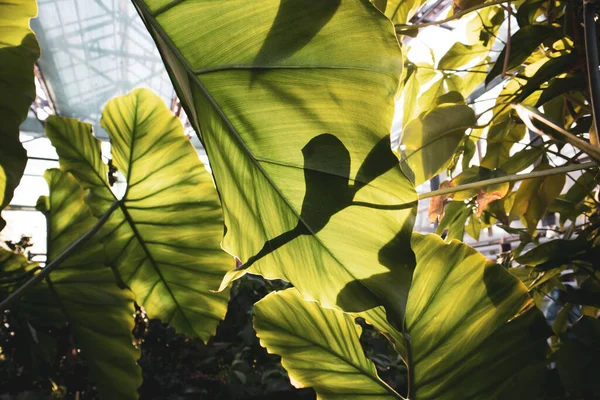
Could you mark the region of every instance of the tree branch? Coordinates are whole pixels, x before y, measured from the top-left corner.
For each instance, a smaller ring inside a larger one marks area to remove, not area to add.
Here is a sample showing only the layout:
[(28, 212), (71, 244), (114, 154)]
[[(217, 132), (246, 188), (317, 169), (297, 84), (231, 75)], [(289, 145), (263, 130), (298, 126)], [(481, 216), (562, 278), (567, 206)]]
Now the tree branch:
[(522, 174), (510, 175), (466, 184), (442, 189), (425, 193), (419, 196), (419, 200), (452, 193), (473, 189), (477, 189), (485, 186), (503, 183), (512, 182), (542, 177), (564, 173), (591, 168), (598, 168), (597, 164), (593, 162), (588, 162), (586, 163), (569, 165), (540, 171), (536, 171), (526, 174)]
[(466, 9), (447, 18), (443, 20), (430, 22), (421, 24), (405, 25), (395, 24), (396, 32), (400, 34), (404, 31), (421, 28), (429, 26), (440, 25), (460, 18), (465, 15), (474, 11), (496, 5), (502, 4), (508, 2), (508, 0), (496, 0), (485, 3)]

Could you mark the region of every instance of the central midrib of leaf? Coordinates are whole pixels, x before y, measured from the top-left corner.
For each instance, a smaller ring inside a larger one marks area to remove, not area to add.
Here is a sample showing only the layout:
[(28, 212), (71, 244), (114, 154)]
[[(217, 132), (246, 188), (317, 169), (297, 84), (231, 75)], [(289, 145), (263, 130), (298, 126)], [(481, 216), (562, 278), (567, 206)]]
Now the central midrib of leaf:
[[(135, 222), (129, 213), (124, 203), (127, 202), (127, 197), (129, 192), (131, 177), (134, 161), (134, 150), (137, 137), (135, 133), (135, 129), (137, 126), (139, 99), (136, 95), (135, 100), (133, 124), (132, 125), (134, 132), (131, 137), (131, 142), (129, 148), (129, 153), (127, 183), (127, 187), (124, 195), (122, 201), (119, 203), (124, 216), (130, 226), (133, 233), (148, 258), (160, 279), (164, 284), (176, 307), (180, 312), (192, 332), (196, 332), (194, 328), (183, 309), (179, 303), (169, 284), (162, 273), (150, 250), (146, 245), (145, 241), (138, 229)], [(171, 320), (165, 322), (170, 323), (175, 314), (169, 319)], [(150, 290), (145, 299), (151, 294)], [(138, 269), (142, 267), (140, 263)], [(135, 270), (134, 274), (138, 272)]]
[[(192, 332), (195, 331), (182, 307), (180, 305), (176, 297), (172, 291), (169, 284), (160, 270), (150, 251), (147, 247), (143, 238), (138, 230), (134, 220), (129, 213), (125, 204), (129, 188), (129, 185), (122, 199), (118, 199), (106, 182), (106, 178), (99, 173), (94, 166), (89, 161), (88, 157), (81, 153), (77, 146), (72, 146), (80, 156), (89, 165), (90, 169), (100, 180), (103, 184), (103, 189), (109, 193), (115, 201), (117, 201), (125, 219), (130, 227), (133, 234), (139, 243), (160, 279), (163, 282), (177, 309), (179, 309), (182, 315)], [(130, 155), (128, 163), (129, 164), (127, 182), (128, 184), (130, 179), (133, 161), (133, 149), (136, 135), (132, 135), (132, 139), (130, 147)], [(134, 128), (137, 121), (137, 102), (136, 104), (134, 118)], [(136, 102), (139, 101), (136, 97)], [(120, 280), (122, 278), (116, 277)]]
[[(368, 291), (372, 291), (364, 285), (360, 279), (353, 275), (330, 249), (325, 244), (300, 215), (262, 167), (257, 158), (248, 147), (234, 126), (229, 120), (203, 83), (198, 79), (196, 72), (174, 44), (158, 22), (155, 17), (161, 13), (167, 11), (181, 2), (180, 0), (176, 0), (162, 7), (154, 13), (150, 12), (143, 0), (132, 0), (143, 15), (144, 19), (148, 19), (152, 25), (153, 29), (159, 34), (171, 51), (174, 54), (209, 102), (214, 108), (235, 139), (255, 165), (271, 186), (293, 213), (302, 223), (316, 240), (339, 265)], [(208, 71), (217, 70), (228, 68), (233, 66), (222, 66), (213, 68)], [(352, 67), (329, 67), (332, 69), (361, 69)], [(265, 68), (250, 66), (244, 66), (245, 69), (263, 69)], [(299, 67), (291, 67), (289, 68), (300, 69), (304, 68), (309, 69), (312, 67)], [(368, 69), (363, 69), (376, 73), (382, 73)], [(330, 172), (324, 171), (318, 171), (322, 173), (331, 174)], [(294, 167), (304, 169), (304, 167), (296, 166)], [(266, 236), (265, 240), (270, 239)], [(188, 115), (194, 115), (189, 112)], [(209, 149), (205, 149), (208, 153)]]

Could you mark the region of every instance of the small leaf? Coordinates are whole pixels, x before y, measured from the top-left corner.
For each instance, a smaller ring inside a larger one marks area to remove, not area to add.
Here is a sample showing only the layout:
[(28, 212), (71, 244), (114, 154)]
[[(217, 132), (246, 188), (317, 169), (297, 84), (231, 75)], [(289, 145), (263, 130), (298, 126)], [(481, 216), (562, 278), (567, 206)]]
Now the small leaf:
[[(528, 25), (519, 30), (511, 36), (511, 47), (507, 66), (507, 70), (510, 71), (519, 66), (530, 56), (539, 45), (546, 41), (553, 41), (561, 37), (561, 31), (554, 27), (547, 25)], [(506, 55), (506, 46), (501, 52), (485, 80), (487, 86), (496, 77), (500, 75), (503, 69), (504, 59)]]
[(440, 235), (446, 230), (448, 230), (446, 240), (449, 241), (454, 239), (459, 240), (463, 240), (465, 229), (465, 224), (472, 212), (471, 208), (462, 201), (455, 200), (449, 203), (445, 208), (444, 215), (436, 229), (436, 233)]
[(541, 157), (544, 153), (544, 150), (541, 148), (532, 148), (528, 149), (524, 149), (519, 151), (512, 156), (507, 159), (499, 168), (503, 170), (508, 174), (515, 174), (522, 171), (532, 165), (536, 163)]
[(574, 239), (555, 239), (541, 244), (525, 253), (515, 258), (515, 261), (523, 265), (535, 266), (539, 269), (547, 270), (561, 266), (586, 253), (589, 246), (588, 239), (585, 231)]
[(462, 169), (465, 170), (469, 168), (470, 166), (470, 162), (473, 158), (477, 150), (477, 144), (470, 139), (466, 139), (463, 152), (462, 165)]
[(404, 127), (411, 120), (418, 116), (420, 108), (418, 102), (418, 98), (420, 93), (422, 80), (419, 76), (419, 70), (417, 69), (410, 75), (403, 89), (403, 117), (402, 115), (403, 121), (402, 126)]
[(582, 91), (586, 87), (584, 74), (580, 72), (575, 72), (562, 78), (558, 77), (552, 80), (542, 92), (535, 106), (536, 107), (542, 106), (542, 105), (556, 97), (572, 91)]
[[(539, 221), (545, 213), (550, 204), (560, 193), (565, 183), (566, 178), (564, 174), (558, 174), (539, 178), (524, 180), (517, 191), (515, 201), (509, 215), (510, 220), (521, 216), (532, 235), (534, 233)], [(547, 164), (540, 164), (534, 171), (538, 171), (552, 168)]]
[(561, 213), (560, 219), (563, 224), (569, 219), (574, 220), (580, 215), (579, 211), (581, 211), (582, 202), (587, 198), (594, 195), (593, 191), (597, 185), (596, 178), (597, 172), (585, 171), (574, 183), (569, 189), (566, 194), (560, 196), (551, 203), (548, 210)]
[(470, 236), (477, 241), (479, 241), (479, 239), (482, 227), (481, 226), (481, 222), (477, 215), (471, 215), (467, 224), (465, 228), (466, 233)]
[(387, 5), (387, 0), (371, 0), (374, 5), (382, 12), (385, 13)]
[(573, 308), (572, 304), (566, 303), (560, 310), (557, 314), (556, 318), (552, 326), (552, 330), (557, 336), (567, 331), (568, 326), (568, 322), (569, 314)]
[[(13, 0), (8, 2), (4, 1), (0, 3), (0, 133), (0, 211), (10, 202), (23, 174), (27, 160), (27, 155), (19, 139), (19, 126), (26, 118), (29, 107), (35, 98), (34, 65), (40, 54), (39, 46), (35, 36), (30, 27), (30, 19), (37, 15), (37, 5), (35, 0)], [(0, 217), (0, 230), (4, 229), (5, 221)]]
[(441, 58), (438, 64), (438, 69), (445, 70), (452, 70), (459, 69), (471, 63), (476, 63), (486, 57), (489, 52), (489, 48), (479, 43), (472, 45), (467, 45), (457, 41)]
[(510, 157), (510, 151), (514, 145), (524, 137), (526, 130), (524, 124), (516, 124), (510, 117), (506, 117), (493, 123), (490, 128), (487, 135), (487, 148), (486, 153), (481, 162), (481, 166), (491, 169), (500, 168)]
[[(441, 195), (431, 198), (429, 205), (428, 215), (430, 223), (434, 223), (438, 218), (443, 217), (445, 202), (449, 199), (453, 197), (453, 194), (447, 194), (445, 195)], [(451, 181), (446, 181), (441, 183), (439, 189), (442, 189), (454, 186), (454, 183)]]
[[(573, 64), (577, 61), (577, 56), (574, 50), (569, 53), (563, 54), (555, 58), (552, 58), (541, 66), (535, 73), (534, 75), (528, 78), (526, 83), (520, 90), (518, 94), (513, 101), (518, 103), (522, 102), (535, 91), (541, 90), (540, 86), (551, 79), (564, 73), (573, 68)], [(544, 99), (544, 103), (542, 103), (538, 98), (538, 103), (544, 104), (549, 100)], [(547, 96), (550, 93), (546, 93)]]
[(516, 14), (516, 18), (519, 26), (521, 28), (534, 24), (536, 17), (543, 12), (542, 4), (544, 4), (546, 0), (537, 0), (539, 1), (523, 2), (518, 9)]
[(401, 162), (408, 165), (415, 174), (415, 184), (420, 184), (434, 176), (441, 171), (449, 164), (451, 156), (462, 139), (467, 129), (476, 123), (475, 115), (472, 109), (466, 105), (452, 104), (442, 104), (430, 111), (421, 114), (417, 119), (413, 120), (406, 125), (402, 133), (401, 144), (405, 146), (405, 152), (406, 156)]
[(388, 4), (386, 10), (386, 16), (391, 19), (394, 24), (398, 25), (398, 24), (402, 25), (407, 24), (416, 13), (421, 6), (427, 1), (425, 0), (388, 0)]

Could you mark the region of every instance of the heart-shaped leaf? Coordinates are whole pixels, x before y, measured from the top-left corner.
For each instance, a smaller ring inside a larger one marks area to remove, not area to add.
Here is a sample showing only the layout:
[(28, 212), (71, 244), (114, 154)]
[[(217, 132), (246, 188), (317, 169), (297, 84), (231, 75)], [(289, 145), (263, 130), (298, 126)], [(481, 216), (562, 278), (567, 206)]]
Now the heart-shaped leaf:
[(217, 324), (225, 316), (229, 294), (210, 292), (218, 287), (223, 276), (233, 265), (233, 259), (222, 251), (219, 244), (222, 233), (222, 215), (218, 198), (210, 176), (201, 163), (192, 145), (184, 135), (181, 123), (166, 107), (160, 98), (148, 90), (138, 89), (127, 95), (111, 100), (104, 110), (101, 124), (109, 132), (114, 165), (125, 177), (127, 187), (122, 199), (113, 194), (107, 180), (107, 168), (101, 159), (98, 141), (92, 135), (90, 126), (75, 120), (52, 117), (47, 121), (47, 134), (56, 148), (62, 168), (72, 173), (89, 192), (86, 199), (97, 215), (103, 214), (115, 200), (119, 200), (119, 206), (107, 223), (108, 234), (104, 240), (107, 257), (123, 282), (133, 291), (137, 303), (144, 308), (149, 316), (170, 324), (181, 333), (200, 337), (205, 341), (215, 332)]
[[(384, 303), (397, 321), (401, 320), (415, 260), (408, 242), (417, 200), (413, 186), (403, 174), (391, 150), (389, 137), (403, 61), (392, 24), (367, 0), (346, 0), (177, 2), (133, 0), (158, 46), (187, 114), (205, 146), (223, 205), (227, 230), (222, 246), (241, 260), (246, 271), (291, 281), (306, 299), (319, 300), (323, 305), (356, 312)], [(237, 270), (228, 276), (225, 284), (244, 273)], [(394, 259), (385, 255), (388, 247), (394, 247)], [(394, 287), (384, 287), (393, 280)]]

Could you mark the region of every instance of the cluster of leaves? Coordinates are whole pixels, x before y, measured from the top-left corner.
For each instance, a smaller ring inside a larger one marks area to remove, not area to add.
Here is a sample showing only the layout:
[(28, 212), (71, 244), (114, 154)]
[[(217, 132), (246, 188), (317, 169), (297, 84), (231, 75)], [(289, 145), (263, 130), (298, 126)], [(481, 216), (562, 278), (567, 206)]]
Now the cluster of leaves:
[[(310, 390), (298, 391), (291, 386), (278, 357), (268, 354), (259, 344), (252, 327), (252, 305), (271, 291), (283, 289), (290, 285), (283, 282), (267, 281), (255, 276), (248, 276), (233, 285), (227, 315), (220, 325), (214, 337), (205, 345), (202, 340), (178, 334), (172, 328), (156, 319), (150, 321), (142, 309), (136, 308), (136, 323), (133, 337), (141, 351), (140, 364), (144, 380), (139, 392), (140, 399), (189, 398), (226, 399), (281, 398), (314, 398)], [(0, 392), (8, 394), (28, 393), (33, 398), (73, 398), (77, 396), (82, 399), (97, 398), (98, 394), (95, 382), (90, 379), (88, 363), (78, 350), (73, 330), (68, 325), (58, 328), (54, 326), (31, 326), (31, 320), (24, 320), (14, 313), (6, 312), (0, 328), (0, 346), (2, 350)], [(378, 346), (377, 356), (385, 359), (386, 353), (382, 346), (385, 340), (372, 339), (374, 346)]]
[[(402, 96), (404, 100), (404, 127), (400, 143), (405, 162), (413, 169), (425, 173), (414, 178), (418, 185), (445, 170), (450, 178), (439, 187), (446, 188), (508, 176), (529, 169), (549, 172), (556, 159), (564, 166), (597, 159), (597, 136), (592, 125), (593, 116), (586, 84), (586, 52), (581, 23), (581, 5), (570, 2), (540, 1), (534, 2), (522, 1), (506, 6), (493, 4), (476, 12), (472, 20), (466, 24), (469, 34), (467, 43), (456, 42), (436, 64), (416, 65), (406, 60), (408, 67)], [(498, 223), (510, 233), (516, 233), (509, 225), (516, 219), (521, 219), (526, 229), (521, 230), (521, 249), (529, 243), (537, 241), (536, 230), (539, 221), (549, 212), (561, 212), (561, 225), (595, 209), (598, 204), (592, 193), (598, 182), (597, 168), (590, 168), (575, 184), (568, 194), (559, 198), (567, 178), (572, 179), (567, 173), (550, 174), (515, 185), (516, 179), (449, 194), (432, 199), (430, 206), (430, 219), (434, 222), (439, 219), (438, 233), (448, 229), (448, 238), (462, 239), (465, 231), (477, 240), (481, 230)], [(499, 84), (503, 87), (491, 108), (476, 116), (464, 102), (465, 97), (471, 105)], [(518, 23), (497, 56), (492, 48), (501, 25), (513, 19)], [(485, 141), (485, 153), (475, 166), (471, 166), (479, 141)], [(486, 6), (481, 2), (469, 2), (469, 6)], [(528, 127), (530, 143), (524, 141)]]
[[(40, 332), (67, 326), (71, 336), (68, 347), (81, 354), (102, 398), (127, 399), (176, 391), (190, 396), (259, 397), (291, 389), (281, 368), (253, 373), (246, 357), (257, 352), (257, 342), (249, 322), (248, 298), (240, 311), (229, 297), (229, 285), (249, 273), (290, 283), (255, 303), (252, 322), (261, 346), (278, 355), (295, 388), (312, 388), (319, 398), (372, 396), (402, 399), (539, 398), (552, 360), (569, 395), (596, 394), (593, 374), (580, 376), (597, 363), (598, 225), (592, 215), (580, 228), (574, 224), (581, 214), (597, 212), (597, 200), (589, 195), (596, 185), (597, 166), (591, 164), (570, 192), (559, 198), (567, 175), (551, 168), (551, 157), (572, 145), (580, 150), (568, 163), (597, 162), (591, 109), (583, 91), (556, 81), (578, 76), (582, 54), (576, 26), (559, 23), (578, 17), (571, 3), (522, 2), (502, 8), (495, 4), (457, 2), (455, 18), (474, 8), (480, 10), (470, 24), (469, 43), (456, 43), (437, 64), (412, 64), (398, 46), (398, 32), (416, 32), (420, 26), (407, 24), (421, 4), (417, 1), (342, 0), (193, 2), (132, 0), (164, 60), (179, 97), (209, 156), (215, 185), (184, 135), (181, 125), (154, 93), (139, 89), (107, 103), (100, 122), (111, 138), (111, 170), (102, 160), (99, 143), (88, 124), (53, 116), (46, 122), (46, 133), (58, 152), (61, 169), (46, 171), (50, 194), (37, 202), (48, 221), (48, 260), (44, 269), (11, 252), (2, 253), (0, 291), (16, 321), (25, 321), (38, 348), (43, 348)], [(522, 246), (510, 255), (527, 268), (509, 269), (490, 261), (461, 241), (465, 230), (477, 237), (481, 228), (500, 222), (508, 231), (515, 217), (523, 219)], [(437, 229), (449, 231), (446, 237), (412, 233), (418, 198), (414, 187), (446, 170), (452, 174), (463, 171), (443, 185), (453, 190), (432, 202), (431, 220), (444, 216)], [(485, 127), (472, 108), (473, 91), (508, 76)], [(521, 254), (527, 245), (542, 243), (536, 225), (551, 210), (559, 210), (570, 235)], [(564, 289), (565, 305), (555, 320), (550, 352), (545, 339), (551, 335), (538, 306), (542, 289)], [(18, 29), (0, 18), (2, 28), (29, 38), (28, 19), (36, 13), (34, 0), (17, 0)], [(519, 27), (493, 63), (491, 51), (501, 24), (515, 12)], [(391, 150), (389, 133), (397, 94), (403, 97), (403, 130), (398, 149)], [(19, 179), (19, 164), (2, 160), (5, 205)], [(7, 50), (24, 58), (10, 61), (10, 71), (24, 71), (31, 58), (11, 36)], [(525, 136), (526, 127), (550, 139), (530, 143), (525, 150), (512, 154), (513, 145)], [(133, 344), (135, 303), (138, 307), (137, 329), (154, 350), (143, 354)], [(570, 332), (565, 321), (574, 304), (588, 307)], [(477, 167), (470, 166), (478, 140), (487, 140), (487, 151)], [(570, 291), (560, 279), (566, 268), (573, 268), (579, 286)], [(532, 166), (536, 172), (517, 187), (508, 176)], [(156, 363), (177, 374), (183, 383), (151, 369)], [(237, 353), (233, 359), (219, 347), (219, 333)], [(127, 189), (120, 193), (113, 186), (116, 167)], [(234, 327), (218, 324), (225, 316), (228, 300)], [(21, 120), (25, 110), (9, 108), (10, 121)], [(27, 93), (32, 80), (11, 88), (12, 92)], [(12, 131), (0, 133), (15, 142), (19, 123)], [(550, 251), (553, 247), (574, 249), (568, 255)], [(262, 352), (260, 360), (268, 365), (273, 359)]]
[[(417, 185), (445, 170), (449, 178), (439, 186), (450, 191), (431, 200), (428, 214), (432, 223), (437, 223), (437, 233), (446, 235), (446, 240), (463, 239), (465, 232), (478, 241), (482, 229), (497, 226), (512, 234), (518, 234), (521, 242), (517, 248), (502, 255), (504, 265), (525, 284), (539, 308), (544, 309), (553, 329), (549, 359), (555, 368), (549, 373), (559, 375), (560, 379), (546, 378), (552, 383), (549, 397), (561, 398), (594, 398), (600, 394), (596, 377), (600, 369), (597, 359), (600, 342), (598, 331), (600, 269), (598, 247), (599, 198), (598, 141), (591, 100), (593, 94), (588, 84), (589, 52), (584, 39), (583, 8), (581, 3), (566, 1), (522, 1), (482, 8), (466, 26), (478, 35), (469, 35), (469, 42), (454, 44), (437, 64), (415, 65), (407, 59), (408, 71), (402, 96), (404, 100), (404, 127), (401, 139), (403, 157), (411, 168), (423, 171), (424, 175), (414, 174)], [(471, 106), (499, 83), (502, 88), (492, 107), (477, 117), (479, 125), (474, 124), (471, 114), (458, 108), (449, 112), (447, 103), (468, 97)], [(496, 58), (492, 46), (502, 23), (508, 25), (509, 35)], [(562, 168), (590, 162), (587, 169), (573, 178), (567, 171), (555, 174), (556, 161)], [(510, 175), (532, 169), (536, 177), (530, 180), (510, 179)], [(471, 166), (477, 147), (486, 148), (483, 156)], [(487, 6), (482, 1), (468, 2), (467, 7)], [(450, 190), (467, 185), (464, 191)], [(586, 44), (598, 48), (598, 41)], [(564, 187), (569, 180), (570, 188), (565, 192)], [(456, 117), (459, 112), (465, 113), (463, 118)], [(543, 219), (545, 228), (538, 228)], [(398, 25), (400, 34), (405, 27)], [(415, 149), (422, 153), (413, 156)]]

